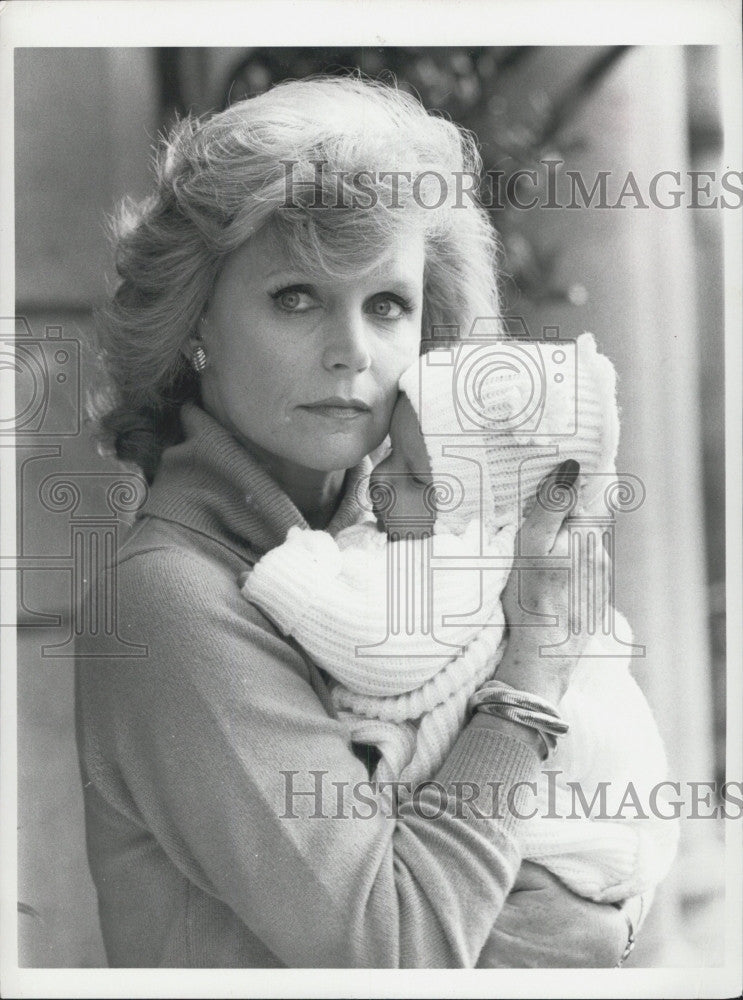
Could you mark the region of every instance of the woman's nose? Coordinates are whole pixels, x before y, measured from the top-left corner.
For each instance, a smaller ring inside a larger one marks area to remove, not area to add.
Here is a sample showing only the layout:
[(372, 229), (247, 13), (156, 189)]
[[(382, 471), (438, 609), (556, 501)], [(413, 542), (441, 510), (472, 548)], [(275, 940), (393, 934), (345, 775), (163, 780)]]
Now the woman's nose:
[(329, 323), (323, 357), (323, 364), (328, 369), (356, 371), (365, 371), (371, 364), (371, 356), (364, 314), (355, 314), (348, 311), (335, 318)]

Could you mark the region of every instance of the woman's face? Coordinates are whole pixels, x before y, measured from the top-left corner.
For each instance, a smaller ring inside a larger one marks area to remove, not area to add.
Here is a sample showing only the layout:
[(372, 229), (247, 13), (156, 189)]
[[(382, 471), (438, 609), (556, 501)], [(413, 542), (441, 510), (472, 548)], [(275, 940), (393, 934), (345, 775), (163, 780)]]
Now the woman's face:
[(382, 442), (388, 429), (400, 375), (418, 356), (421, 328), (424, 257), (423, 237), (413, 231), (401, 237), (371, 272), (359, 277), (337, 277), (306, 273), (289, 264), (286, 252), (266, 227), (228, 256), (215, 285), (202, 329), (209, 364), (202, 377), (202, 405), (232, 433), (263, 456), (274, 469), (331, 471), (352, 467)]

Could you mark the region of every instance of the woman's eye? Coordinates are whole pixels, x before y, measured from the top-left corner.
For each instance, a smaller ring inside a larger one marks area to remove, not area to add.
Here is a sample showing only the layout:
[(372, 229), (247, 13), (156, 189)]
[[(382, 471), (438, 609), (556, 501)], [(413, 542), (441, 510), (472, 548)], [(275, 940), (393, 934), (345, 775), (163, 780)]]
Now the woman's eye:
[(277, 290), (276, 292), (271, 293), (271, 297), (276, 303), (280, 309), (292, 313), (303, 312), (310, 308), (313, 302), (311, 294), (305, 289), (298, 287), (292, 287)]
[(393, 297), (387, 296), (378, 296), (372, 301), (370, 309), (373, 315), (387, 319), (398, 319), (407, 313), (411, 311), (411, 307), (406, 303)]

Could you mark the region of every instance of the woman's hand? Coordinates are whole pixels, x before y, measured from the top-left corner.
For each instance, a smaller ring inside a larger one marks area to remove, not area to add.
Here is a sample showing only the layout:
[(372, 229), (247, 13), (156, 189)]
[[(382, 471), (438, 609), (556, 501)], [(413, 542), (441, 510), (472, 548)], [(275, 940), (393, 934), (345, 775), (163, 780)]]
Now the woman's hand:
[(613, 967), (617, 965), (627, 944), (628, 926), (624, 913), (612, 905), (595, 903), (575, 895), (546, 869), (526, 861), (522, 865), (513, 890), (507, 899), (477, 963), (477, 968), (500, 968)]
[[(567, 689), (570, 679), (588, 639), (585, 620), (587, 607), (586, 598), (591, 583), (591, 599), (595, 602), (606, 594), (607, 586), (596, 586), (591, 582), (609, 580), (609, 556), (601, 545), (596, 546), (594, 567), (585, 556), (578, 561), (578, 568), (567, 568), (565, 562), (570, 556), (570, 532), (580, 531), (579, 522), (565, 523), (566, 512), (549, 499), (551, 494), (572, 486), (579, 469), (577, 462), (565, 462), (544, 480), (539, 489), (535, 506), (525, 519), (516, 542), (516, 557), (534, 557), (544, 564), (546, 557), (563, 562), (553, 568), (513, 569), (503, 595), (503, 608), (509, 628), (508, 643), (496, 677), (516, 687), (558, 702)], [(594, 607), (596, 622), (600, 621), (603, 610), (603, 605)], [(549, 656), (539, 652), (541, 647), (558, 647)], [(543, 617), (544, 624), (534, 618), (535, 614)]]

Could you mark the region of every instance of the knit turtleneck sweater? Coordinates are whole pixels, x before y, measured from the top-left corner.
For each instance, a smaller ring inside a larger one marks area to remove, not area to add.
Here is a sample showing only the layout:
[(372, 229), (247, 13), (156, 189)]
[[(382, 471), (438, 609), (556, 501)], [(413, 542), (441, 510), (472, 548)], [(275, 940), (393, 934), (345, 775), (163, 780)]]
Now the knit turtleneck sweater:
[[(184, 443), (165, 450), (151, 491), (139, 514), (140, 518), (149, 516), (180, 524), (227, 544), (237, 554), (251, 561), (283, 542), (291, 526), (309, 527), (304, 517), (263, 466), (223, 427), (196, 405), (189, 403), (182, 408), (181, 419), (185, 434)], [(366, 459), (347, 473), (344, 493), (328, 528), (332, 535), (355, 523), (362, 514), (355, 486), (370, 472), (370, 461)]]
[[(431, 787), (391, 818), (385, 810), (389, 800), (373, 787), (334, 711), (323, 676), (302, 652), (239, 594), (238, 576), (305, 519), (269, 475), (226, 430), (195, 405), (187, 405), (182, 414), (185, 441), (165, 451), (153, 487), (110, 575), (116, 593), (117, 633), (134, 655), (102, 656), (95, 636), (80, 640), (76, 692), (79, 751), (85, 798), (87, 845), (108, 959), (114, 966), (227, 967), (474, 967), (513, 882), (519, 863), (514, 816), (494, 806), (492, 781), (506, 786), (534, 779), (538, 762), (532, 747), (487, 728), (471, 725), (464, 729), (436, 776), (446, 795)], [(354, 485), (365, 465), (347, 473), (345, 492), (328, 529), (334, 533), (357, 520)], [(471, 798), (473, 788), (481, 788), (475, 811), (456, 797)]]

